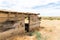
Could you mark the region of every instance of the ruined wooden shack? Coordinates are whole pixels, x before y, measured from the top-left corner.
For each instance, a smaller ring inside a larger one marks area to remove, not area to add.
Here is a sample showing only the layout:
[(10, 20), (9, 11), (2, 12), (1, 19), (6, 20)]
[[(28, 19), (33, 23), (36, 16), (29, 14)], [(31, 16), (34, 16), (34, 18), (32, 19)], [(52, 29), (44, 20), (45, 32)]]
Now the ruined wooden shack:
[[(40, 21), (38, 15), (40, 14), (36, 13), (38, 14), (34, 13), (24, 12), (20, 12), (10, 11), (0, 10), (0, 40), (3, 40), (1, 39), (6, 40), (4, 39), (12, 36), (15, 35), (26, 32), (32, 31), (38, 29), (40, 26)], [(26, 19), (27, 19), (27, 20), (26, 21)]]
[[(5, 11), (5, 10), (0, 10), (0, 26), (3, 26), (5, 24), (5, 25), (8, 25), (7, 28), (11, 28), (17, 22), (19, 24), (19, 27), (24, 28), (25, 31), (27, 31), (27, 32), (36, 28), (39, 28), (40, 27), (40, 21), (38, 17), (39, 14), (38, 13), (29, 13), (29, 12), (15, 12), (15, 11)], [(27, 19), (27, 21), (24, 20)], [(11, 25), (8, 24), (11, 24)], [(12, 25), (12, 24), (14, 24)], [(27, 23), (26, 22), (27, 22)], [(11, 25), (12, 25), (12, 26)], [(10, 27), (9, 26), (10, 26)]]

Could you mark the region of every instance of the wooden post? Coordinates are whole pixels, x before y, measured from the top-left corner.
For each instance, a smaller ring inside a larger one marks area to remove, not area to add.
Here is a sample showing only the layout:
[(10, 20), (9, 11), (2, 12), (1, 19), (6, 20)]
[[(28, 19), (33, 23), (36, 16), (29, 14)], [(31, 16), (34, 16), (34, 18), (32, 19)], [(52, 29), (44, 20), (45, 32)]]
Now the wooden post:
[(10, 13), (9, 11), (7, 20), (9, 20), (9, 19), (10, 15), (9, 17)]
[(18, 13), (15, 13), (15, 21), (19, 20), (18, 19)]

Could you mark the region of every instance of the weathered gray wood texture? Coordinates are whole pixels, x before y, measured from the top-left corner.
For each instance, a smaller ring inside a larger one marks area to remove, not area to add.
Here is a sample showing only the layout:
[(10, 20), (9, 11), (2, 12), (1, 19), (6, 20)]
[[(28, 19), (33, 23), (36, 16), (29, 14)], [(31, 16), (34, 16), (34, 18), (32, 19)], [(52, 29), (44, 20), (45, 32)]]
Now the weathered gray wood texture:
[(30, 15), (30, 30), (39, 28), (40, 26), (40, 21), (37, 15)]
[[(1, 23), (5, 23), (4, 22), (9, 20), (12, 21), (10, 20), (15, 21), (17, 21), (17, 23), (15, 23), (11, 26), (16, 28), (12, 29), (11, 29), (7, 31), (1, 33), (0, 31), (0, 35), (1, 39), (9, 37), (13, 35), (18, 34), (24, 32), (25, 32), (25, 17), (29, 17), (30, 18), (29, 21), (29, 30), (36, 29), (40, 27), (40, 21), (37, 15), (33, 14), (29, 15), (31, 14), (27, 14), (27, 15), (23, 13), (19, 14), (15, 13), (16, 14), (12, 13), (0, 13), (0, 24), (1, 24), (0, 27), (2, 24)], [(10, 27), (10, 26), (11, 25), (7, 26)], [(5, 35), (5, 36), (4, 37), (4, 35)]]

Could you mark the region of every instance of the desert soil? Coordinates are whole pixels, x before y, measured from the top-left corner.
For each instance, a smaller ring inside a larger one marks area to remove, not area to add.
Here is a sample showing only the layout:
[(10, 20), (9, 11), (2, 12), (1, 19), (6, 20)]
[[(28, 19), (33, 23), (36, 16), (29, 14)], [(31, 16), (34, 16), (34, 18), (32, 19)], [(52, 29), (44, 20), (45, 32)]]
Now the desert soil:
[(44, 29), (40, 29), (42, 30), (40, 31), (45, 38), (47, 40), (60, 40), (60, 20), (42, 20), (40, 25), (42, 26), (40, 27), (44, 27)]

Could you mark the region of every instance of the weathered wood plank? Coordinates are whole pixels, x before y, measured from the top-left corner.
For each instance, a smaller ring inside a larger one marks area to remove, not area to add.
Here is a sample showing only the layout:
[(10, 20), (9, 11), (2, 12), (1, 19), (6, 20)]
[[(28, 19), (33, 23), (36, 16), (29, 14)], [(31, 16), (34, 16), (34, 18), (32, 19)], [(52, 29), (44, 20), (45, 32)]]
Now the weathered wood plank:
[(8, 38), (16, 35), (21, 34), (25, 32), (24, 29), (25, 28), (14, 28), (16, 29), (12, 29), (8, 31), (6, 31), (2, 33), (0, 33), (0, 40), (4, 40)]

